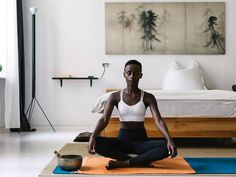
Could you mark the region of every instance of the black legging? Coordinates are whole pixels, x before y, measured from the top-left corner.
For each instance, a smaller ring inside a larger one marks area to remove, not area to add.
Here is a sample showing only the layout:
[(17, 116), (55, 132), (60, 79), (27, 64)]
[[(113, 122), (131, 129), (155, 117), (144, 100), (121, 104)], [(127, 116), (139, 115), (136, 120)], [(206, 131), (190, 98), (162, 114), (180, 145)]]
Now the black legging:
[[(117, 138), (104, 137), (98, 136), (96, 139), (96, 144), (95, 149), (96, 153), (97, 153), (103, 156), (118, 160), (128, 160), (130, 161), (130, 165), (135, 166), (149, 166), (150, 163), (154, 161), (160, 160), (165, 158), (168, 157), (168, 152), (167, 145), (165, 140), (149, 140), (147, 137), (145, 129), (131, 130), (124, 129), (120, 129), (119, 134)], [(138, 155), (134, 157), (132, 157), (127, 154), (132, 154), (130, 153)]]

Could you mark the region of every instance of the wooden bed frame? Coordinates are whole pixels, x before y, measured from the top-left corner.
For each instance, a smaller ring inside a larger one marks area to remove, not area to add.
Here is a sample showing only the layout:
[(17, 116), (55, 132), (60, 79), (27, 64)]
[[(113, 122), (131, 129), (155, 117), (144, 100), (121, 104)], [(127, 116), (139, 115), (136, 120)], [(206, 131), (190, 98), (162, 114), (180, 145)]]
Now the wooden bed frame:
[[(191, 138), (189, 137), (196, 138), (231, 138), (236, 137), (236, 118), (224, 118), (216, 117), (218, 118), (190, 117), (175, 117), (177, 118), (169, 117), (163, 118), (167, 125), (170, 133), (172, 137), (187, 138)], [(101, 135), (109, 137), (115, 137), (117, 136), (120, 125), (119, 118), (117, 117), (111, 117), (110, 121), (106, 128), (102, 131)], [(157, 129), (155, 125), (154, 119), (152, 117), (148, 117), (146, 118), (145, 119), (145, 127), (147, 131), (148, 137), (162, 137), (162, 134)]]
[[(236, 118), (226, 117), (163, 117), (163, 118), (167, 125), (170, 133), (172, 137), (187, 138), (232, 138), (236, 137)], [(117, 136), (120, 126), (119, 117), (111, 117), (108, 125), (101, 133), (101, 135), (109, 137), (113, 137)], [(148, 137), (162, 137), (162, 134), (157, 129), (153, 117), (145, 117), (145, 127), (147, 131)], [(108, 89), (107, 92), (113, 91), (118, 89)]]

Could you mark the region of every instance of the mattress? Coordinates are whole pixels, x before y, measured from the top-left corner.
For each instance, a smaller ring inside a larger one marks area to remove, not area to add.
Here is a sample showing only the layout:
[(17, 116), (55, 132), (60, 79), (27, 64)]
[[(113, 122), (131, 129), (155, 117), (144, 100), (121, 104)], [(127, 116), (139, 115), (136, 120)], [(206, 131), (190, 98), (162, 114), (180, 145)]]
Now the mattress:
[[(236, 92), (231, 91), (227, 90), (201, 90), (181, 91), (159, 90), (144, 90), (147, 92), (152, 93), (155, 97), (157, 101), (158, 107), (162, 117), (215, 117), (213, 118), (220, 117), (236, 117)], [(93, 107), (91, 112), (97, 112), (102, 113), (105, 105), (106, 101), (112, 92), (111, 93), (107, 93), (99, 97)], [(117, 113), (116, 107), (113, 111), (112, 116), (118, 116), (118, 111)], [(146, 112), (146, 117), (151, 116), (151, 111), (150, 113), (149, 107)]]

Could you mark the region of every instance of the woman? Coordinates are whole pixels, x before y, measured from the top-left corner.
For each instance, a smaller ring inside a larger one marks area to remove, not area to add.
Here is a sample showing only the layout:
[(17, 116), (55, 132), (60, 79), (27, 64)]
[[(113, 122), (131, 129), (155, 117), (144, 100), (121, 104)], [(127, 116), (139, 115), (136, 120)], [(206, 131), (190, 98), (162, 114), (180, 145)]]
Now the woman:
[[(90, 137), (88, 147), (88, 151), (91, 155), (97, 153), (103, 156), (114, 159), (115, 160), (110, 160), (106, 166), (107, 169), (126, 167), (143, 166), (150, 166), (151, 162), (163, 159), (169, 156), (173, 158), (177, 155), (177, 150), (172, 139), (169, 134), (167, 127), (160, 115), (155, 97), (150, 93), (140, 90), (138, 86), (139, 81), (142, 77), (142, 67), (141, 63), (135, 60), (130, 60), (125, 65), (123, 74), (127, 84), (126, 88), (120, 91), (111, 94), (106, 104), (103, 115), (98, 122), (94, 131)], [(164, 136), (166, 140), (150, 140), (147, 138), (146, 131), (144, 127), (144, 118), (147, 107), (150, 107), (151, 112), (157, 126)], [(105, 137), (98, 136), (107, 125), (114, 107), (115, 105), (119, 113), (119, 117), (121, 125), (119, 133), (117, 138)], [(128, 155), (132, 153), (137, 155), (133, 157)]]

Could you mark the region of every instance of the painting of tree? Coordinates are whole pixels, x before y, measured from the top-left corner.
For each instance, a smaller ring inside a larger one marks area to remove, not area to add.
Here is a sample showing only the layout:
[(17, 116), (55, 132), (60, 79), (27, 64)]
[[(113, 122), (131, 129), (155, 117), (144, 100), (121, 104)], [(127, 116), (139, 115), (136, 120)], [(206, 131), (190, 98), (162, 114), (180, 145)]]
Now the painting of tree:
[(132, 24), (135, 19), (135, 15), (133, 14), (132, 14), (129, 16), (127, 16), (127, 12), (126, 11), (122, 11), (117, 14), (118, 15), (117, 19), (118, 17), (119, 24), (121, 24), (123, 28), (129, 28), (127, 29), (131, 30)]
[(105, 38), (106, 48), (106, 54), (110, 55), (119, 54), (146, 54), (144, 55), (167, 54), (225, 54), (225, 2), (134, 2), (106, 2), (105, 11), (105, 28), (106, 34)]
[(210, 34), (209, 40), (208, 40), (206, 45), (204, 46), (209, 47), (213, 47), (211, 48), (217, 47), (217, 48), (219, 52), (219, 53), (223, 53), (224, 55), (225, 51), (224, 42), (225, 40), (223, 36), (220, 32), (216, 30), (215, 26), (217, 25), (217, 20), (218, 18), (214, 16), (210, 16), (208, 20), (208, 29), (203, 32), (209, 32)]
[(154, 50), (152, 43), (155, 41), (160, 42), (161, 42), (157, 37), (157, 29), (156, 31), (157, 25), (156, 23), (157, 19), (157, 15), (151, 10), (147, 10), (149, 11), (142, 11), (142, 12), (139, 17), (139, 23), (141, 27), (142, 35), (140, 38), (142, 39), (142, 48), (145, 50)]

